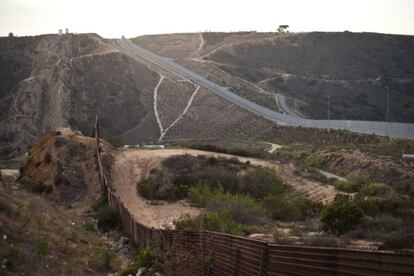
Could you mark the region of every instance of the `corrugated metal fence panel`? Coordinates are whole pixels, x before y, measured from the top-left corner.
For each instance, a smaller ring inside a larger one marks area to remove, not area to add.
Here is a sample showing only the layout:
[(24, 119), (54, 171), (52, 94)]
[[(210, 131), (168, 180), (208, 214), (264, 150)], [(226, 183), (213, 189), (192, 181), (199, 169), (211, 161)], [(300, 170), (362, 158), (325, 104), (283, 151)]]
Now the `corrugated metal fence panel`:
[(398, 254), (382, 252), (374, 252), (335, 248), (325, 248), (297, 246), (269, 245), (269, 254), (267, 271), (267, 275), (278, 275), (281, 273), (292, 274), (305, 273), (308, 275), (402, 275), (414, 275), (414, 258), (412, 254)]
[(259, 272), (265, 267), (265, 257), (267, 253), (267, 243), (262, 241), (254, 240), (236, 236), (213, 232), (205, 231), (203, 235), (204, 251), (203, 250), (205, 256), (211, 256), (210, 264), (204, 267), (205, 272), (211, 271), (211, 275), (259, 275)]

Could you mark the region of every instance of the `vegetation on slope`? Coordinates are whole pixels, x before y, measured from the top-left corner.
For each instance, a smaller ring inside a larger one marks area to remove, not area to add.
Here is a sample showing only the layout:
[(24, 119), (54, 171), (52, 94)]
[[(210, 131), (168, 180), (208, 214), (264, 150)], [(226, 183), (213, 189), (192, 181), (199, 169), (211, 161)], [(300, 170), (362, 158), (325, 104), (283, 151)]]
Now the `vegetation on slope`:
[(174, 222), (179, 229), (199, 227), (201, 221), (206, 229), (242, 235), (252, 233), (259, 226), (263, 227), (275, 220), (286, 221), (296, 221), (317, 216), (320, 211), (321, 206), (300, 195), (294, 195), (290, 187), (283, 182), (272, 170), (241, 163), (236, 160), (229, 160), (220, 158), (196, 156), (173, 156), (164, 161), (164, 169), (152, 172), (150, 177), (137, 185), (139, 193), (146, 198), (156, 200), (176, 200), (188, 198), (192, 204), (206, 209), (207, 213), (195, 218), (188, 218)]

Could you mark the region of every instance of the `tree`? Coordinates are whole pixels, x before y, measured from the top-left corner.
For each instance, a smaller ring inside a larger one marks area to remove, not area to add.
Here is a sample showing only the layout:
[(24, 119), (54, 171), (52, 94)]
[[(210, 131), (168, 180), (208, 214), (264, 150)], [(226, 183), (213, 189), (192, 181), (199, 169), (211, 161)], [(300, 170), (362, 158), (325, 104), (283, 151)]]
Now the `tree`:
[(13, 32), (9, 32), (8, 37), (14, 37), (14, 33)]
[(284, 33), (289, 32), (288, 30), (289, 26), (290, 25), (279, 25), (278, 29), (276, 30), (280, 33)]
[(324, 231), (331, 232), (337, 234), (342, 234), (355, 228), (360, 222), (363, 216), (363, 212), (350, 197), (343, 195), (338, 195), (332, 203), (323, 210), (321, 220), (322, 224), (322, 228)]

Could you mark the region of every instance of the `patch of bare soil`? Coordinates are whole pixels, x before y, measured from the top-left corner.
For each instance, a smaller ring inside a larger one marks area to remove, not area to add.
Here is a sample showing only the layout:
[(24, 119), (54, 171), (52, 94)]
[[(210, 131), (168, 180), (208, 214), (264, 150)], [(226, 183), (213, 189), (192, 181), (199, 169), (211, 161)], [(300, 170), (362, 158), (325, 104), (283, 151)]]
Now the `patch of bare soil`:
[(188, 149), (139, 150), (124, 150), (119, 153), (114, 162), (111, 178), (112, 182), (112, 186), (116, 194), (132, 214), (137, 221), (149, 227), (162, 228), (169, 227), (173, 227), (173, 220), (185, 215), (195, 216), (199, 214), (201, 210), (190, 206), (187, 202), (183, 201), (175, 203), (166, 203), (159, 205), (153, 205), (138, 194), (137, 189), (137, 184), (144, 179), (148, 177), (151, 170), (160, 167), (163, 160), (175, 155), (183, 155), (188, 154), (194, 156), (202, 155), (210, 157), (235, 158), (244, 163), (249, 162), (253, 165), (267, 167), (275, 170), (285, 182), (292, 186), (298, 193), (302, 193), (308, 195), (312, 199), (319, 202), (326, 203), (330, 202), (335, 196), (337, 192), (334, 187), (325, 185), (321, 183), (298, 176), (294, 174), (295, 167), (293, 165), (267, 161), (251, 158), (240, 157), (232, 155)]

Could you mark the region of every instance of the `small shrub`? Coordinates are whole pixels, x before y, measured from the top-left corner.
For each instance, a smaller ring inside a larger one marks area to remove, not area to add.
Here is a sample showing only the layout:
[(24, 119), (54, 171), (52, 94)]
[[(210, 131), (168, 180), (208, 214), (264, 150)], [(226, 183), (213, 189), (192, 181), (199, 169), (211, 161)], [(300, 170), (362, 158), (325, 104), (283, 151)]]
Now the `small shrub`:
[(303, 196), (293, 196), (289, 193), (281, 195), (270, 195), (263, 199), (263, 204), (266, 209), (270, 211), (273, 219), (277, 220), (286, 221), (296, 221), (314, 217), (318, 216), (320, 213), (323, 206), (319, 203), (313, 202), (313, 201)]
[(360, 192), (362, 195), (369, 196), (378, 196), (382, 197), (386, 195), (392, 191), (392, 189), (389, 185), (382, 183), (370, 183), (362, 188)]
[(150, 177), (150, 178), (147, 179), (137, 184), (138, 193), (144, 197), (148, 199), (156, 199), (156, 192), (159, 187), (159, 185), (156, 181), (155, 179)]
[(222, 187), (215, 189), (209, 187), (207, 184), (189, 188), (189, 200), (194, 204), (201, 207), (206, 207), (210, 211), (227, 210), (232, 219), (238, 223), (243, 224), (249, 224), (261, 223), (267, 217), (266, 212), (253, 198), (248, 195), (233, 195), (227, 192), (224, 192)]
[(257, 167), (247, 170), (246, 174), (241, 177), (238, 189), (235, 192), (248, 194), (257, 199), (262, 199), (269, 194), (281, 194), (289, 190), (289, 186), (286, 185), (283, 181), (273, 170), (266, 168)]
[(0, 212), (6, 213), (5, 214), (9, 217), (16, 217), (20, 215), (20, 213), (19, 211), (14, 209), (12, 205), (8, 202), (4, 201), (4, 199), (0, 199)]
[(100, 249), (99, 255), (101, 259), (103, 266), (105, 269), (109, 270), (113, 268), (113, 265), (117, 257), (115, 253), (112, 251), (105, 248), (101, 248), (103, 249)]
[(347, 181), (348, 179), (349, 184), (348, 184), (350, 188), (350, 192), (359, 192), (362, 188), (370, 183), (371, 183), (369, 175), (366, 173), (365, 173), (358, 171), (351, 171), (346, 177)]
[(121, 276), (134, 275), (136, 274), (139, 268), (145, 267), (147, 270), (147, 272), (153, 272), (153, 271), (158, 269), (159, 268), (162, 261), (162, 254), (159, 248), (158, 247), (150, 246), (146, 246), (146, 247), (140, 250), (139, 251), (133, 262), (129, 265), (129, 267), (121, 272)]
[(122, 227), (121, 224), (120, 220), (116, 212), (112, 209), (110, 207), (104, 200), (100, 200), (94, 207), (95, 215), (96, 220), (97, 219), (98, 223), (97, 225), (100, 230), (104, 232), (108, 232), (112, 230), (118, 230)]
[(310, 167), (312, 167), (320, 169), (324, 168), (326, 164), (326, 159), (322, 156), (315, 155), (311, 155), (307, 157), (306, 157), (304, 161), (304, 165)]
[(363, 215), (362, 209), (357, 206), (353, 200), (348, 197), (339, 195), (335, 199), (335, 200), (322, 211), (321, 221), (322, 223), (322, 228), (324, 231), (331, 232), (337, 234), (342, 234), (351, 230), (355, 228), (360, 222)]
[(8, 253), (4, 259), (3, 258), (3, 263), (2, 263), (6, 269), (10, 270), (14, 270), (18, 264), (20, 251), (19, 250), (16, 246), (12, 245), (11, 246)]
[(333, 184), (337, 190), (349, 193), (352, 193), (358, 190), (359, 187), (353, 185), (353, 183), (348, 182), (339, 180), (335, 180)]
[(394, 233), (403, 227), (403, 223), (401, 219), (395, 218), (389, 215), (380, 214), (382, 215), (375, 217), (371, 217), (365, 216), (361, 221), (360, 225), (355, 229), (347, 233), (347, 236), (354, 239), (367, 239), (379, 241), (383, 241), (391, 234), (389, 233)]
[(414, 230), (411, 226), (411, 229), (405, 229), (392, 234), (387, 238), (385, 240), (383, 244), (380, 248), (381, 249), (396, 249), (413, 248), (414, 246)]
[(195, 230), (199, 230), (201, 227), (205, 230), (215, 231), (225, 233), (243, 236), (247, 234), (246, 227), (239, 223), (235, 222), (231, 216), (230, 210), (226, 209), (220, 209), (220, 210), (208, 212), (206, 214), (202, 214), (194, 218), (186, 217), (174, 221), (175, 225), (178, 230), (190, 229)]
[(91, 222), (87, 222), (86, 224), (85, 222), (84, 228), (86, 231), (91, 232), (96, 232), (97, 230), (96, 226), (95, 224)]
[(42, 260), (48, 253), (48, 240), (45, 238), (41, 238), (37, 240), (36, 240), (34, 244), (33, 250), (33, 254), (38, 260)]

